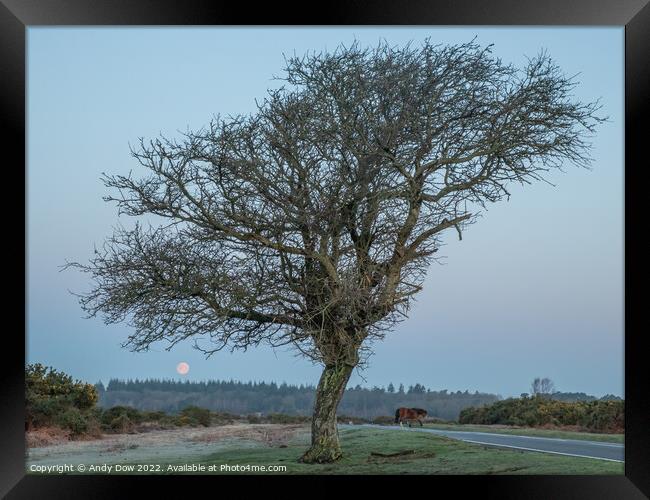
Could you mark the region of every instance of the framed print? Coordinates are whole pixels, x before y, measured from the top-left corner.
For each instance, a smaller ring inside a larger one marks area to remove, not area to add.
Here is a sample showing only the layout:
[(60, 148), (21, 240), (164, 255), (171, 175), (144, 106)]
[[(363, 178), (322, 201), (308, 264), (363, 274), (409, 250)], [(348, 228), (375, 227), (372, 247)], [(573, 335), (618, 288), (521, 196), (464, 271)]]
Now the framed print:
[(643, 498), (650, 495), (646, 347), (634, 317), (639, 315), (636, 227), (644, 148), (650, 72), (650, 8), (645, 1), (450, 1), (327, 5), (319, 14), (208, 3), (2, 0), (0, 7), (1, 90), (6, 142), (24, 168), (6, 168), (24, 188), (24, 337), (9, 357), (2, 397), (2, 494), (10, 498), (113, 498), (142, 481), (169, 494), (187, 494), (188, 481), (226, 481), (244, 486), (251, 473), (262, 481), (335, 482), (417, 480), (425, 488), (444, 486), (491, 498)]

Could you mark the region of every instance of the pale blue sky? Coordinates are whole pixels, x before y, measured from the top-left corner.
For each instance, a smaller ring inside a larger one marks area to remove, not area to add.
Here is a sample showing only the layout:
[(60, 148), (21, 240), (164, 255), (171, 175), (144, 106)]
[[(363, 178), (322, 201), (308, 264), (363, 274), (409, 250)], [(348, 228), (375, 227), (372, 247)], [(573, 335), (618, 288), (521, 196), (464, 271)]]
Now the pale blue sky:
[(469, 228), (461, 242), (450, 232), (441, 253), (446, 256), (444, 265), (433, 264), (409, 319), (398, 326), (376, 350), (362, 378), (356, 372), (350, 384), (375, 385), (421, 383), (435, 389), (486, 391), (508, 396), (526, 392), (534, 376), (548, 376), (563, 391), (623, 394), (623, 49), (623, 28), (425, 28), (421, 27), (277, 28), (50, 28), (28, 28), (28, 242), (27, 361), (46, 363), (90, 382), (112, 378), (178, 377), (173, 369), (180, 360), (190, 363), (189, 379), (218, 378), (316, 384), (321, 369), (287, 351), (261, 348), (242, 353), (221, 352), (207, 360), (188, 343), (167, 352), (160, 344), (147, 353), (132, 353), (119, 347), (130, 331), (126, 325), (104, 325), (100, 319), (85, 319), (77, 301), (67, 290), (82, 291), (89, 289), (88, 277), (74, 271), (58, 272), (65, 260), (87, 261), (95, 243), (100, 244), (118, 220), (114, 206), (101, 201), (106, 191), (99, 179), (101, 173), (140, 172), (129, 153), (128, 142), (205, 125), (213, 114), (246, 113), (254, 110), (254, 99), (263, 96), (283, 66), (283, 55), (331, 48), (355, 40), (373, 46), (381, 39), (398, 44), (430, 38), (441, 43), (469, 42), (475, 35), (480, 44), (494, 43), (494, 52), (506, 61), (520, 65), (544, 47), (567, 74), (580, 73), (576, 96), (583, 101), (600, 97), (610, 121), (602, 126), (595, 141), (593, 171), (571, 168), (548, 177), (555, 185), (513, 186), (511, 200), (491, 206), (481, 221)]

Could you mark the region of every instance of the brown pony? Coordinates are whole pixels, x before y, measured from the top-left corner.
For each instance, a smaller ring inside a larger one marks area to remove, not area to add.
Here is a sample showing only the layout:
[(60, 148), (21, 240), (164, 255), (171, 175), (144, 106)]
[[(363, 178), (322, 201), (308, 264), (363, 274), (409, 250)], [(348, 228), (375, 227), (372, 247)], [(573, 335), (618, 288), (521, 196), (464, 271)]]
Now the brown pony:
[(427, 416), (427, 411), (423, 409), (419, 408), (411, 408), (401, 407), (396, 410), (395, 417), (395, 423), (399, 423), (401, 428), (403, 427), (402, 422), (406, 421), (411, 428), (411, 422), (414, 420), (420, 423), (420, 426), (424, 426), (423, 425), (421, 420)]

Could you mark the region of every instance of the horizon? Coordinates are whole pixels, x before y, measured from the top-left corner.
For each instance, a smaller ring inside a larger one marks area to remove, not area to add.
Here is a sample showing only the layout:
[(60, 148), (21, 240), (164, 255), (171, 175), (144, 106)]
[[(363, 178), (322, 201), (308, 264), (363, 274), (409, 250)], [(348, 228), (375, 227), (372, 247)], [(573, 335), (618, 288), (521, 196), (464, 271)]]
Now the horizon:
[[(101, 172), (141, 174), (127, 148), (141, 136), (147, 138), (205, 125), (213, 114), (249, 113), (283, 67), (282, 53), (327, 50), (356, 39), (363, 46), (374, 46), (382, 37), (391, 44), (418, 43), (428, 36), (442, 43), (466, 42), (477, 35), (477, 44), (493, 44), (494, 54), (517, 66), (544, 47), (567, 74), (580, 74), (575, 94), (583, 102), (601, 98), (610, 121), (600, 127), (594, 141), (592, 170), (572, 168), (547, 176), (551, 185), (513, 186), (511, 200), (488, 206), (481, 220), (465, 232), (460, 242), (455, 234), (444, 235), (443, 264), (432, 263), (408, 318), (377, 344), (364, 372), (355, 371), (348, 385), (388, 386), (388, 382), (475, 391), (510, 397), (529, 391), (534, 376), (550, 377), (563, 392), (582, 392), (599, 397), (610, 394), (624, 398), (623, 234), (623, 103), (623, 27), (473, 27), (451, 28), (403, 27), (287, 28), (85, 28), (27, 27), (27, 241), (26, 362), (39, 362), (83, 380), (103, 381), (121, 372), (125, 378), (143, 378), (285, 380), (289, 385), (317, 384), (321, 369), (287, 349), (258, 348), (230, 354), (226, 349), (207, 359), (187, 341), (168, 351), (165, 344), (155, 344), (148, 352), (134, 353), (120, 347), (132, 330), (127, 324), (106, 325), (98, 318), (86, 319), (71, 291), (88, 290), (88, 278), (72, 271), (59, 272), (66, 260), (85, 262), (117, 223), (134, 220), (118, 216), (114, 205), (101, 201), (106, 192), (99, 179)], [(182, 378), (174, 374), (179, 361), (190, 363), (190, 373)]]
[[(127, 383), (131, 382), (140, 383), (152, 381), (163, 382), (196, 383), (222, 382), (240, 384), (264, 384), (269, 385), (274, 384), (278, 387), (285, 385), (291, 387), (302, 387), (316, 388), (315, 384), (309, 382), (297, 383), (291, 383), (286, 381), (251, 379), (246, 380), (232, 379), (190, 379), (185, 376), (179, 377), (155, 378), (148, 377), (146, 378), (124, 378), (112, 377), (105, 380), (99, 380), (95, 382), (88, 380), (82, 381), (94, 385), (100, 384), (106, 389), (111, 381), (123, 382)], [(445, 390), (449, 393), (464, 392), (494, 395), (504, 399), (512, 397), (518, 397), (522, 394), (526, 394), (530, 395), (530, 392), (524, 391), (518, 395), (512, 395), (506, 396), (498, 392), (490, 391), (471, 390), (470, 388), (463, 389), (454, 389), (445, 388), (435, 389), (420, 382), (411, 383), (407, 384), (402, 382), (397, 383), (389, 382), (384, 385), (365, 385), (360, 383), (355, 385), (349, 384), (346, 389), (354, 389), (358, 387), (368, 390), (378, 389), (387, 390), (388, 385), (392, 384), (397, 392), (401, 384), (406, 391), (418, 384), (422, 386), (427, 390), (433, 392), (440, 392)], [(624, 399), (622, 394), (606, 393), (599, 395), (589, 393), (585, 391), (566, 391), (556, 388), (551, 394), (583, 394), (599, 398), (606, 396), (615, 396)]]

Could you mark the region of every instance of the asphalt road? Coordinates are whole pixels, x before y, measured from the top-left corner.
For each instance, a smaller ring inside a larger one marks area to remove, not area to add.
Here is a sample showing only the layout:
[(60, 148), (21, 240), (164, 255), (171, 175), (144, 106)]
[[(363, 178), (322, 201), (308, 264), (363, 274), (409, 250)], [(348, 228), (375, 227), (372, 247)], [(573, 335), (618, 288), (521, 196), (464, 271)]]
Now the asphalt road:
[[(621, 462), (624, 461), (624, 444), (578, 440), (562, 439), (478, 432), (442, 430), (418, 427), (409, 428), (406, 426), (400, 430), (399, 427), (368, 424), (362, 424), (363, 427), (370, 427), (388, 430), (399, 430), (404, 432), (426, 432), (440, 435), (472, 443), (507, 448), (589, 458)], [(344, 425), (344, 427), (360, 427), (354, 426)]]

